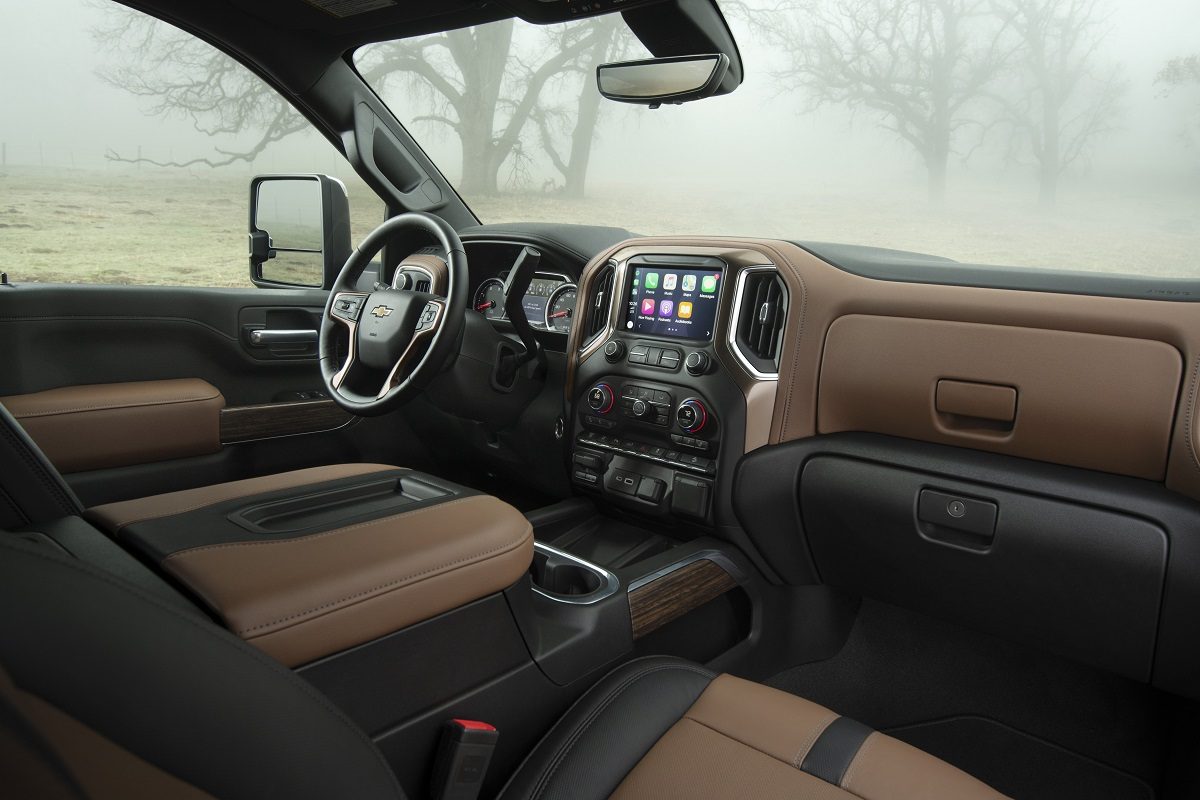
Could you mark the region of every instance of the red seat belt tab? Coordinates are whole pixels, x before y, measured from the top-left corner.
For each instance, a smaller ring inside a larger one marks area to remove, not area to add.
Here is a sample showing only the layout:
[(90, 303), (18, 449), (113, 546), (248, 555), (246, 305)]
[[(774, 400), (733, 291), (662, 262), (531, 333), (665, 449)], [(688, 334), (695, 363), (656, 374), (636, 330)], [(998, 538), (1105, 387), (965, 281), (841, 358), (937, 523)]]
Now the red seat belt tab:
[(481, 790), (499, 735), (497, 729), (488, 723), (474, 720), (452, 719), (443, 725), (430, 783), (432, 800), (477, 800)]

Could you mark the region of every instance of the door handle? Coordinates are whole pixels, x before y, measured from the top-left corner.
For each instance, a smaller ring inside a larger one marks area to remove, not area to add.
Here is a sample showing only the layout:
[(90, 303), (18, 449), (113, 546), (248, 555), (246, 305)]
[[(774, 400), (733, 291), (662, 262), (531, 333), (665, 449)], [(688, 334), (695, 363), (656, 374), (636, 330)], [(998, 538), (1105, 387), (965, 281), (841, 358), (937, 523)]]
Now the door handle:
[(259, 328), (250, 331), (248, 337), (251, 344), (257, 346), (265, 346), (273, 344), (310, 344), (316, 342), (318, 338), (318, 331), (311, 329), (303, 330), (273, 329)]

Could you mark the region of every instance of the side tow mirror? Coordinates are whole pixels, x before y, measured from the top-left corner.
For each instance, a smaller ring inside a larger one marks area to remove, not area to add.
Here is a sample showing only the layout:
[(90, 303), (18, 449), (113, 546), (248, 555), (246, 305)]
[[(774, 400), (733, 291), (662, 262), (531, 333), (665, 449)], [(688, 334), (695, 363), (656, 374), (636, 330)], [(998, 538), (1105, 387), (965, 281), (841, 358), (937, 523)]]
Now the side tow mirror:
[(255, 176), (250, 184), (249, 238), (249, 265), (251, 282), (260, 287), (330, 287), (350, 254), (350, 223), (347, 190), (340, 180), (321, 174)]

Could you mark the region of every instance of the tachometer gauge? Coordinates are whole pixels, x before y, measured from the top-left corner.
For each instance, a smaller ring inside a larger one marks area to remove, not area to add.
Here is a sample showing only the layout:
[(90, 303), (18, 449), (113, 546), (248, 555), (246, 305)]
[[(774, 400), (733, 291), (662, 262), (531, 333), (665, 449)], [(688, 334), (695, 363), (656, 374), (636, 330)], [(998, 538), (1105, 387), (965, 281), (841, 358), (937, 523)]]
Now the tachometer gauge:
[(491, 278), (481, 283), (476, 291), (473, 304), (473, 308), (490, 320), (498, 320), (506, 318), (503, 306), (503, 284), (499, 279)]
[(546, 308), (546, 317), (545, 321), (547, 330), (563, 333), (569, 333), (575, 311), (577, 299), (577, 286), (573, 284), (564, 284), (556, 289), (549, 297)]

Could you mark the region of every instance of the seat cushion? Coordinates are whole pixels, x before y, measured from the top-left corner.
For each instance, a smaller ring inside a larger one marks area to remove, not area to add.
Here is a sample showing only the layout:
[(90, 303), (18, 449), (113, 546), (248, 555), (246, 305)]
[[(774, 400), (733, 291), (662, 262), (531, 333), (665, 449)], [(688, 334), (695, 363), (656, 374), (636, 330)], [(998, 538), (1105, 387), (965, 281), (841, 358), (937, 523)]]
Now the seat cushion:
[(516, 773), (502, 795), (505, 800), (585, 800), (683, 797), (710, 800), (747, 797), (786, 800), (1003, 800), (1004, 796), (963, 772), (919, 750), (801, 698), (728, 675), (717, 676), (693, 664), (674, 659), (654, 658), (631, 662), (608, 676), (572, 708)]
[(359, 464), (297, 471), (92, 508), (88, 517), (158, 564), (201, 599), (232, 631), (291, 667), (368, 642), (505, 589), (522, 577), (532, 561), (533, 539), (530, 523), (515, 509), (497, 499), (427, 475), (387, 465)]

